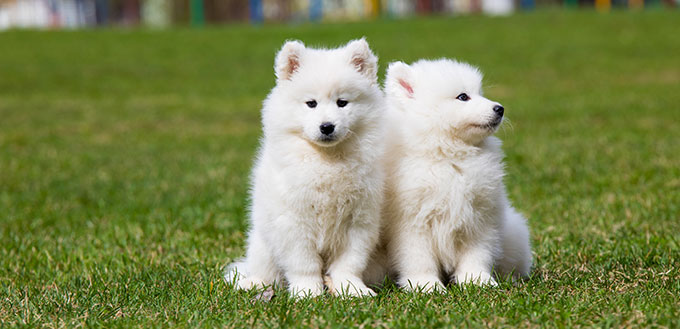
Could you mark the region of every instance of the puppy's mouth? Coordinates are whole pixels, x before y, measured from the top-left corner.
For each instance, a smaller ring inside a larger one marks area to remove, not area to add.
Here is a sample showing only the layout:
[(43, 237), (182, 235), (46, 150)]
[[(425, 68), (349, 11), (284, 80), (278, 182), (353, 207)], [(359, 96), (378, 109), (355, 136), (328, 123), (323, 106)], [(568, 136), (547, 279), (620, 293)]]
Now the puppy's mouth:
[(334, 135), (328, 136), (324, 135), (319, 138), (319, 141), (323, 143), (332, 143), (336, 141), (337, 139)]
[(320, 136), (314, 139), (314, 143), (320, 146), (325, 147), (331, 147), (336, 145), (340, 142), (340, 138), (334, 134), (329, 136), (327, 135)]
[(484, 124), (471, 124), (470, 126), (474, 128), (485, 130), (495, 130), (502, 122), (502, 117), (498, 117)]

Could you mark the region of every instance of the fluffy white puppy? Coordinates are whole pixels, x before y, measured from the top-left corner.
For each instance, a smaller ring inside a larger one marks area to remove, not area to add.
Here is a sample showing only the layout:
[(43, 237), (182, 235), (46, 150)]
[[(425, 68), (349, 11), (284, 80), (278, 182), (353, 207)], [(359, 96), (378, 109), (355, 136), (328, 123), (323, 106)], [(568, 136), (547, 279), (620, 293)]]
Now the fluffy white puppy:
[(384, 112), (384, 96), (377, 82), (377, 59), (364, 39), (352, 41), (338, 49), (312, 49), (297, 41), (286, 42), (275, 58), (277, 82), (264, 103), (262, 113), (264, 135), (252, 176), (250, 219), (251, 226), (247, 242), (246, 257), (228, 267), (225, 279), (243, 289), (266, 286), (275, 282), (286, 283), (294, 296), (316, 296), (323, 292), (325, 274), (332, 283), (331, 294), (370, 295), (374, 292), (363, 283), (362, 274), (379, 238), (380, 210), (383, 198), (383, 172), (376, 163), (383, 153), (382, 119)]
[(391, 132), (389, 137), (385, 209), (383, 213), (386, 228), (385, 237), (388, 256), (396, 271), (399, 285), (409, 288), (430, 290), (442, 287), (444, 282), (451, 281), (461, 283), (496, 284), (492, 274), (494, 270), (502, 275), (525, 276), (529, 274), (532, 261), (527, 223), (523, 217), (511, 207), (503, 184), (504, 167), (500, 140), (492, 136), (502, 122), (504, 109), (501, 105), (482, 96), (482, 74), (470, 65), (446, 59), (432, 61), (422, 60), (410, 65), (400, 62), (391, 63), (387, 73), (386, 86)]

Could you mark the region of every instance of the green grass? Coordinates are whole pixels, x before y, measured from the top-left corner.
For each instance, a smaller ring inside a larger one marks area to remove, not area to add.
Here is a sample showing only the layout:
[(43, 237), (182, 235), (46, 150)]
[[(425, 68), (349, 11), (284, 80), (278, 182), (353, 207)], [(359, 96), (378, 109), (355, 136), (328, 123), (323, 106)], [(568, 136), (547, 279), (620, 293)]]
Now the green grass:
[[(677, 12), (553, 12), (547, 11), (502, 18), (466, 17), (319, 25), (235, 26), (197, 30), (105, 30), (70, 32), (12, 31), (0, 34), (0, 326), (204, 327), (346, 327), (353, 326), (403, 328), (502, 326), (590, 327), (680, 327), (680, 154), (680, 38)], [(513, 204), (530, 218), (536, 265), (531, 279), (522, 285), (460, 290), (454, 286), (444, 295), (418, 295), (387, 288), (374, 298), (344, 300), (328, 297), (297, 302), (281, 292), (269, 303), (250, 301), (254, 293), (232, 291), (222, 282), (221, 266), (243, 254), (249, 170), (260, 134), (259, 105), (274, 83), (273, 56), (285, 39), (298, 38), (311, 45), (335, 46), (365, 34), (381, 60), (381, 76), (388, 61), (451, 56), (479, 65), (486, 74), (486, 96), (502, 102), (512, 123), (499, 133), (507, 153), (507, 183)]]

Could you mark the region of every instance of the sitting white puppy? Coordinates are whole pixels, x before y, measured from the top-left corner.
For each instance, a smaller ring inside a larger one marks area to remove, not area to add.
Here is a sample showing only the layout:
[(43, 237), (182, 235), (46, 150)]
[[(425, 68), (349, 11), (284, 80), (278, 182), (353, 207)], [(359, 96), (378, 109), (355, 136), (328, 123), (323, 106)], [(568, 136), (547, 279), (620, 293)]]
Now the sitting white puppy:
[(387, 71), (386, 86), (387, 100), (392, 129), (389, 137), (385, 209), (383, 213), (386, 228), (385, 237), (388, 256), (394, 267), (400, 285), (408, 288), (430, 290), (443, 287), (443, 282), (452, 281), (460, 283), (497, 284), (492, 276), (493, 270), (502, 275), (528, 276), (532, 261), (528, 228), (525, 219), (510, 206), (503, 183), (504, 167), (500, 140), (492, 136), (503, 120), (504, 109), (500, 104), (482, 97), (482, 74), (470, 65), (446, 59), (433, 61), (422, 60), (410, 65), (399, 62), (392, 63)]
[(364, 39), (352, 41), (340, 49), (311, 49), (296, 41), (287, 42), (276, 56), (275, 65), (277, 83), (265, 101), (262, 112), (264, 135), (252, 176), (250, 223), (246, 258), (229, 266), (224, 279), (244, 289), (267, 286), (275, 282), (286, 283), (294, 296), (316, 296), (323, 292), (325, 275), (331, 284), (331, 294), (370, 295), (375, 293), (362, 282), (362, 275), (379, 239), (380, 213), (383, 197), (383, 172), (376, 162), (382, 157), (384, 96), (377, 82), (377, 59)]

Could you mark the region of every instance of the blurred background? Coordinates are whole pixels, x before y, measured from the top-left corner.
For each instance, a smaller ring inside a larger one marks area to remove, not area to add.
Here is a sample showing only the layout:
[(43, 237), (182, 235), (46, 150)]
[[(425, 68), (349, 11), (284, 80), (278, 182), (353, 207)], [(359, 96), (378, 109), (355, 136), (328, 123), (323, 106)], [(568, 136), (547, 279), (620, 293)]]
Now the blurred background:
[(605, 12), (613, 9), (676, 8), (680, 5), (680, 0), (0, 0), (0, 29), (17, 28), (76, 28), (113, 25), (165, 27), (175, 25), (190, 25), (221, 24), (233, 22), (260, 22), (333, 21), (370, 19), (382, 16), (397, 17), (416, 15), (453, 15), (479, 13), (494, 15), (505, 15), (518, 11), (544, 7), (591, 8)]

